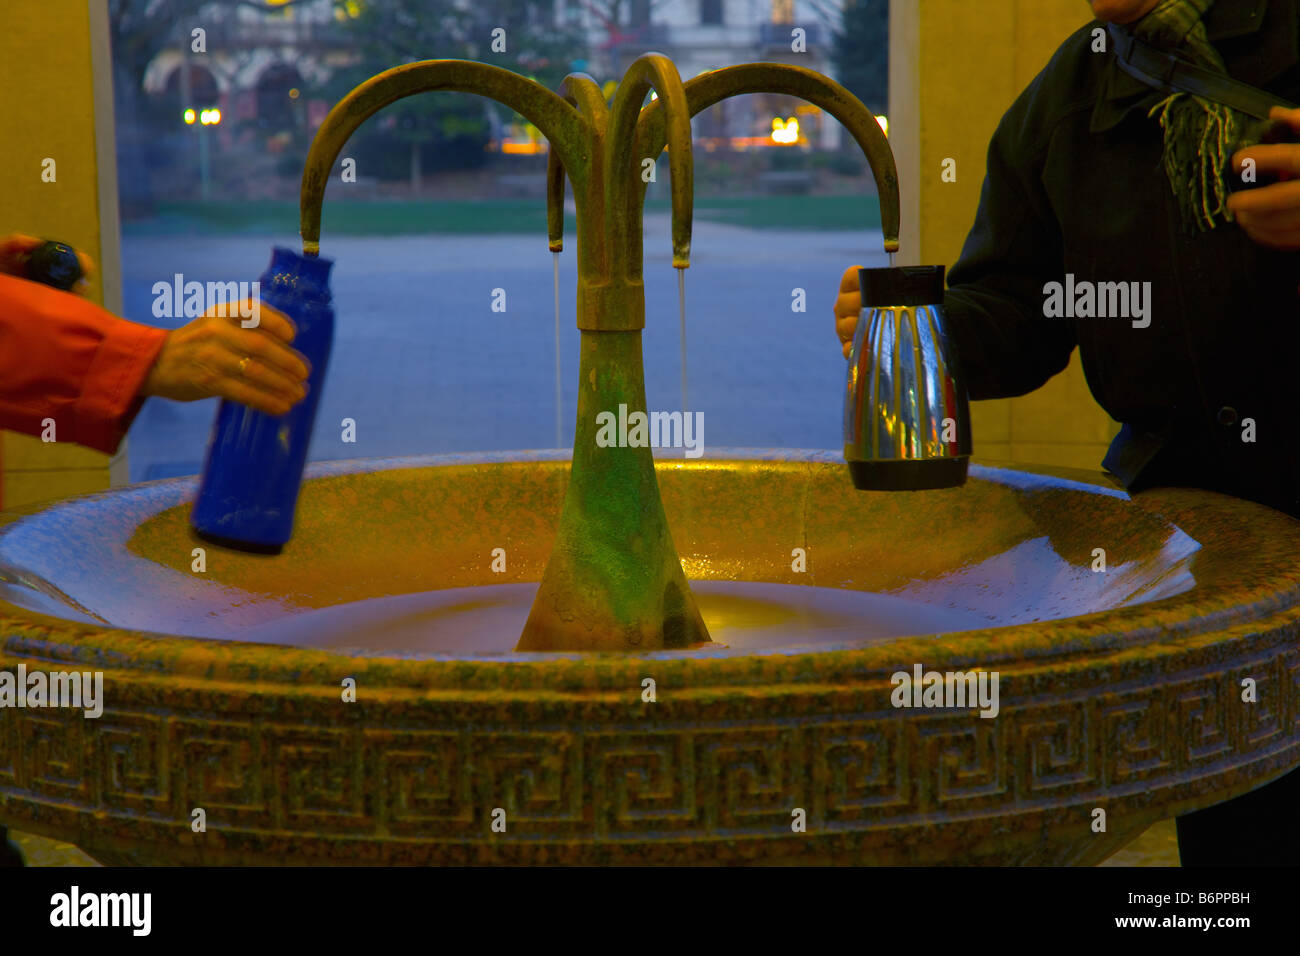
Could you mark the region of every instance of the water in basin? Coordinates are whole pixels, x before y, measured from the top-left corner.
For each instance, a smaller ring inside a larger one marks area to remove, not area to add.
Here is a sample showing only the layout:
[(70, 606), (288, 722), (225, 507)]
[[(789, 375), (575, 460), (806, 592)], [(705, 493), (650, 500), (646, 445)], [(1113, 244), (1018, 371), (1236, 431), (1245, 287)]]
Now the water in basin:
[[(372, 599), (294, 614), (265, 624), (240, 628), (224, 636), (245, 641), (361, 653), (418, 657), (439, 654), (507, 654), (513, 651), (537, 590), (537, 583), (517, 583), (430, 591)], [(977, 613), (932, 606), (894, 595), (832, 588), (755, 582), (697, 581), (691, 584), (713, 641), (734, 651), (806, 646), (828, 647), (845, 643), (881, 642), (904, 636), (968, 630), (989, 624), (987, 618)]]
[[(228, 640), (356, 654), (431, 658), (513, 654), (545, 566), (564, 490), (567, 462), (558, 457), (528, 463), (423, 459), (321, 464), (303, 491), (311, 505), (290, 549), (277, 559), (210, 548), (200, 569), (188, 520), (192, 483), (169, 481), (61, 503), (0, 527), (0, 600), (57, 618), (154, 634)], [(659, 464), (684, 568), (710, 633), (726, 655), (851, 647), (1081, 616), (1176, 596), (1195, 586), (1198, 542), (1167, 521), (1136, 507), (1120, 493), (1093, 485), (975, 466), (966, 487), (903, 506), (895, 496), (846, 494), (842, 464), (755, 459)], [(793, 543), (812, 549), (807, 574), (792, 573), (790, 558)], [(509, 578), (488, 568), (497, 547), (510, 551)], [(1107, 544), (1104, 574), (1097, 571), (1095, 544)], [(454, 503), (430, 514), (429, 501)], [(708, 648), (664, 654), (717, 654)]]

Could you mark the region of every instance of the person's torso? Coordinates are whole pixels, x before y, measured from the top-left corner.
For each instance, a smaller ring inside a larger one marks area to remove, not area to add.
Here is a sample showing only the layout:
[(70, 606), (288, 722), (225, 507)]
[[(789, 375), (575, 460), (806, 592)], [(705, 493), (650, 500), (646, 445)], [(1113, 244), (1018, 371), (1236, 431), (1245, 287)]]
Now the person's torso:
[[(1093, 314), (1073, 318), (1084, 369), (1095, 397), (1113, 418), (1164, 439), (1161, 451), (1144, 470), (1141, 483), (1193, 483), (1262, 501), (1300, 515), (1300, 443), (1291, 437), (1300, 405), (1294, 393), (1300, 385), (1300, 252), (1275, 251), (1253, 242), (1236, 223), (1222, 223), (1214, 230), (1186, 232), (1162, 163), (1163, 135), (1158, 121), (1146, 114), (1164, 95), (1152, 89), (1113, 101), (1110, 125), (1097, 122), (1091, 109), (1073, 109), (1058, 122), (1045, 153), (1042, 180), (1062, 229), (1065, 274), (1072, 278), (1079, 310)], [(1277, 55), (1261, 70), (1257, 44), (1285, 39), (1295, 53), (1297, 6), (1294, 0), (1272, 0), (1262, 31), (1216, 42), (1231, 75), (1300, 104), (1300, 63), (1278, 70)]]

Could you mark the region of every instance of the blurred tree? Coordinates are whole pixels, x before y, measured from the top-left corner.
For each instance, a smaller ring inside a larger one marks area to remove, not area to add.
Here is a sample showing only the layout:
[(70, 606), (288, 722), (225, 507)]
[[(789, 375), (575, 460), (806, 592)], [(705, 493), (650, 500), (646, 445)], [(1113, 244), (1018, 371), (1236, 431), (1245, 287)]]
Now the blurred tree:
[(838, 74), (838, 80), (876, 114), (887, 113), (888, 104), (889, 0), (845, 0), (838, 28), (833, 27), (833, 58)]
[[(394, 65), (432, 58), (463, 58), (488, 63), (529, 77), (553, 90), (571, 70), (571, 62), (585, 56), (585, 42), (576, 26), (555, 23), (553, 5), (545, 0), (482, 0), (471, 6), (444, 0), (335, 0), (347, 29), (355, 36), (362, 61), (336, 73), (320, 92), (335, 101), (364, 79)], [(395, 178), (402, 164), (408, 169), (413, 189), (418, 189), (425, 170), (478, 167), (486, 161), (485, 147), (503, 121), (524, 122), (505, 107), (469, 95), (441, 93), (407, 98), (389, 107), (354, 137), (358, 162), (381, 178)]]
[[(108, 0), (119, 114), (119, 158), (125, 181), (140, 183), (140, 189), (125, 185), (125, 191), (146, 193), (147, 168), (171, 161), (186, 145), (173, 102), (147, 97), (143, 91), (144, 74), (161, 51), (188, 42), (189, 24), (226, 20), (242, 8), (280, 17), (292, 14), (292, 7), (331, 5), (339, 28), (355, 37), (353, 63), (335, 68), (324, 82), (304, 83), (303, 93), (333, 102), (369, 76), (400, 63), (439, 57), (478, 59), (529, 76), (553, 89), (570, 70), (572, 61), (585, 57), (585, 45), (577, 26), (555, 23), (554, 5), (546, 0), (477, 0), (472, 5), (445, 0)], [(507, 112), (468, 95), (412, 97), (390, 107), (353, 137), (357, 153), (369, 153), (368, 174), (391, 179), (409, 174), (418, 185), (423, 170), (472, 167), (485, 162), (485, 146)], [(296, 157), (306, 146), (296, 141), (291, 149)], [(498, 48), (493, 49), (494, 31), (500, 29)]]

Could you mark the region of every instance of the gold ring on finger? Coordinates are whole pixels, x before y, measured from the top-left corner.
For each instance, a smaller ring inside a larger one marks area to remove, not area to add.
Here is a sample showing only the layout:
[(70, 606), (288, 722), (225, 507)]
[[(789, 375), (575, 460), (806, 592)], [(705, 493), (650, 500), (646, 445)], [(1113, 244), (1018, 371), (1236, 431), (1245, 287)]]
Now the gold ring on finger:
[(244, 376), (247, 367), (251, 360), (251, 356), (246, 355), (238, 362), (238, 373), (241, 377)]

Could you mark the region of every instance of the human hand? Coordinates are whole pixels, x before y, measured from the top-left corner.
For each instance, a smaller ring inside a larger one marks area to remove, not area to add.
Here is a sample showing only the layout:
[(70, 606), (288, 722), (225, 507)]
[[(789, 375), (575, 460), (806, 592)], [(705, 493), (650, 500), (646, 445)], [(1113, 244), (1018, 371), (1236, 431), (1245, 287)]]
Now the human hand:
[[(1235, 193), (1229, 198), (1228, 208), (1240, 226), (1252, 240), (1260, 244), (1281, 249), (1300, 249), (1300, 180), (1293, 178), (1300, 175), (1300, 143), (1279, 143), (1257, 145), (1235, 152), (1231, 167), (1240, 174), (1246, 160), (1254, 160), (1256, 176), (1283, 180), (1260, 188)], [(1271, 113), (1272, 119), (1284, 122), (1300, 133), (1300, 109), (1291, 110), (1275, 107)]]
[(217, 315), (215, 308), (184, 326), (168, 333), (158, 358), (145, 381), (141, 393), (187, 402), (216, 396), (235, 401), (272, 416), (283, 416), (306, 395), (309, 364), (304, 355), (290, 347), (297, 330), (284, 314), (260, 302), (260, 324), (255, 328), (241, 328), (239, 316), (250, 314), (251, 302), (244, 303), (220, 307), (227, 315)]
[(859, 279), (859, 266), (855, 265), (846, 270), (842, 277), (838, 296), (834, 305), (837, 333), (842, 343), (842, 349), (845, 359), (849, 357), (855, 332), (861, 309), (861, 293)]
[[(37, 237), (20, 234), (15, 234), (0, 238), (0, 272), (26, 279), (30, 278), (27, 268), (27, 261), (34, 250), (47, 241)], [(77, 250), (77, 255), (83, 276), (69, 291), (83, 296), (89, 288), (88, 278), (95, 266), (93, 258)]]

